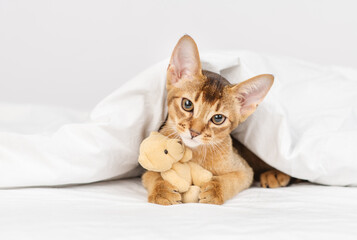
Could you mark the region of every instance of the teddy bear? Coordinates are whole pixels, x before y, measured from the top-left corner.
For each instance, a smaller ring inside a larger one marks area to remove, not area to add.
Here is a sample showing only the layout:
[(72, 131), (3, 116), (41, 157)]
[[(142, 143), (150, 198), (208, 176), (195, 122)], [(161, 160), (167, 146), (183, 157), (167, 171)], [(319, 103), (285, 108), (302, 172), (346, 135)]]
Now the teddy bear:
[(192, 157), (192, 151), (184, 146), (184, 144), (178, 139), (171, 139), (158, 132), (153, 132), (140, 144), (140, 152), (138, 161), (142, 167), (150, 171), (160, 172), (163, 179), (175, 186), (182, 195), (182, 203), (191, 203), (198, 202), (199, 198), (200, 188), (203, 184), (211, 180), (212, 176), (211, 172), (203, 168), (199, 165), (191, 161)]

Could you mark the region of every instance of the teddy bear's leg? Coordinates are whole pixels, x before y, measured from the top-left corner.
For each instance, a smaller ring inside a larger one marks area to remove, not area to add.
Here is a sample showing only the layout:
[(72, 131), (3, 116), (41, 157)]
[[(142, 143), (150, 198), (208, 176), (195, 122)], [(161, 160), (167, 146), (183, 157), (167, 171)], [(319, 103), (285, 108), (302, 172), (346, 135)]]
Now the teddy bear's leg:
[(186, 192), (182, 194), (182, 202), (185, 203), (197, 203), (199, 200), (200, 187), (196, 186), (190, 186), (189, 190)]
[(211, 172), (205, 169), (199, 165), (193, 162), (189, 162), (190, 168), (191, 168), (191, 172), (192, 180), (194, 185), (201, 186), (205, 183), (209, 182), (212, 178), (212, 176), (213, 176)]

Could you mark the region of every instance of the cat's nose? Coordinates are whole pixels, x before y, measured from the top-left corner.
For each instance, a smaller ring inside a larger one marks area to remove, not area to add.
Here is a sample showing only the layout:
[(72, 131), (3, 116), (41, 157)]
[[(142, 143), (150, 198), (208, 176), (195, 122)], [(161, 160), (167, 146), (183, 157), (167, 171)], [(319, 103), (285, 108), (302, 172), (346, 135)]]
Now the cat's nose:
[(196, 137), (200, 135), (200, 133), (192, 129), (190, 129), (191, 138), (194, 139), (192, 138)]

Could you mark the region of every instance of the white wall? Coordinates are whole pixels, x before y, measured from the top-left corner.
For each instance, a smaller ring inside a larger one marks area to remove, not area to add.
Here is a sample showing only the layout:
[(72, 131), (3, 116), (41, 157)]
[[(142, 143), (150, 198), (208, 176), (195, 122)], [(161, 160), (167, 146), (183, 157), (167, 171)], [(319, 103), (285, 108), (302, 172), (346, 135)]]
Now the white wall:
[(0, 0), (0, 101), (38, 103), (64, 105), (88, 110), (98, 101), (130, 78), (157, 61), (169, 56), (178, 38), (185, 33), (190, 34), (197, 42), (200, 50), (225, 49), (247, 49), (279, 55), (286, 55), (320, 63), (357, 67), (357, 26), (356, 1), (293, 1), (277, 0), (273, 1), (199, 0), (195, 1), (183, 0), (142, 0), (120, 1), (60, 0), (56, 1), (40, 0)]

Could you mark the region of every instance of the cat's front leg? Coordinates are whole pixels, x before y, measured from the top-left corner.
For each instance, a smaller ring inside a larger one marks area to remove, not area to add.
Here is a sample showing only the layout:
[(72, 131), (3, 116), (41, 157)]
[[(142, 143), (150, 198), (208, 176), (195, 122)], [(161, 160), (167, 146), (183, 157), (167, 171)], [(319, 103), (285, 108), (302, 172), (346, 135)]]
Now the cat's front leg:
[(164, 180), (158, 172), (147, 171), (147, 172), (143, 174), (142, 178), (142, 182), (144, 186), (148, 191), (148, 202), (163, 205), (170, 205), (177, 204), (181, 203), (182, 199), (181, 195), (178, 191), (178, 189), (168, 182)]
[(213, 177), (212, 180), (205, 184), (201, 188), (201, 192), (199, 196), (199, 203), (217, 204), (219, 205), (224, 203), (227, 200), (231, 198), (243, 190), (248, 188), (252, 184), (253, 180), (253, 173), (251, 169), (246, 169), (248, 170), (244, 170), (232, 172), (222, 175)]
[(288, 185), (290, 183), (291, 177), (288, 175), (275, 169), (273, 169), (260, 174), (260, 182), (262, 187), (265, 188), (273, 188), (284, 187)]

